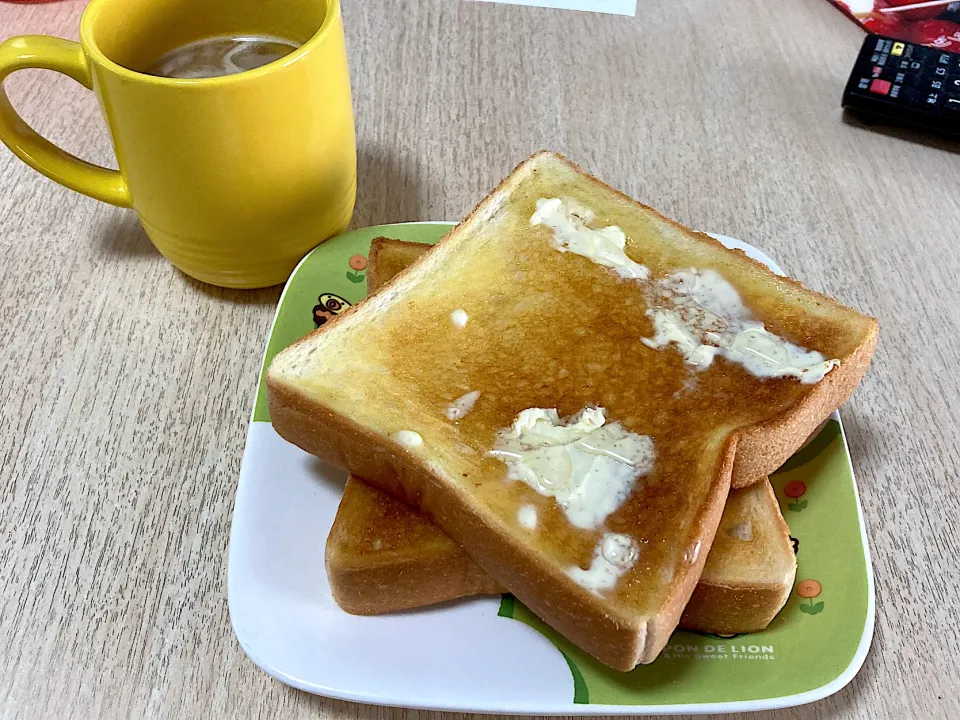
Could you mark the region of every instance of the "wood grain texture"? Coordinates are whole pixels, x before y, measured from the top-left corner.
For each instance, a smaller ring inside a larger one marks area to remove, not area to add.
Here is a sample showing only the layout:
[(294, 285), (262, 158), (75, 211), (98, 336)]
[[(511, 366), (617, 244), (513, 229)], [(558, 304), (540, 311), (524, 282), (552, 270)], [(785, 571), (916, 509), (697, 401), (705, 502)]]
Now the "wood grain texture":
[[(360, 179), (355, 224), (461, 217), (522, 158), (543, 146), (562, 152), (608, 182), (693, 228), (720, 232), (754, 243), (803, 281), (880, 318), (882, 337), (872, 371), (843, 412), (875, 559), (878, 608), (873, 649), (856, 681), (828, 701), (757, 718), (954, 718), (960, 713), (960, 598), (960, 504), (956, 415), (960, 394), (956, 361), (960, 331), (960, 167), (955, 146), (878, 133), (842, 122), (838, 99), (863, 34), (824, 0), (764, 1), (642, 0), (635, 19), (452, 0), (343, 0), (357, 121)], [(367, 707), (309, 696), (270, 680), (245, 658), (230, 629), (225, 592), (225, 564), (231, 508), (258, 366), (279, 290), (237, 292), (213, 289), (185, 278), (158, 257), (132, 214), (83, 198), (42, 178), (0, 149), (0, 408), (0, 717), (265, 717), (381, 720), (433, 714)], [(92, 94), (53, 73), (23, 72), (6, 82), (12, 100), (43, 133), (90, 160), (112, 164), (110, 144)], [(35, 6), (0, 4), (0, 37), (41, 31), (75, 38), (82, 1)]]

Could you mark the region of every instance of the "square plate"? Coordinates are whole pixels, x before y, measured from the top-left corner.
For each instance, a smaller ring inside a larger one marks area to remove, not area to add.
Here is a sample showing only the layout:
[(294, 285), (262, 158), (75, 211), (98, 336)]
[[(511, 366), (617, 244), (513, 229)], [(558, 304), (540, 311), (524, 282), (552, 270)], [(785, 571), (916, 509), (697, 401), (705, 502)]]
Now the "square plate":
[[(820, 699), (844, 687), (860, 669), (869, 648), (874, 624), (874, 586), (861, 509), (840, 417), (835, 413), (771, 479), (798, 552), (797, 584), (785, 608), (764, 632), (722, 637), (677, 630), (657, 661), (624, 674), (605, 667), (563, 639), (509, 595), (469, 599), (430, 608), (376, 617), (354, 617), (340, 610), (331, 597), (324, 567), (324, 544), (341, 496), (346, 475), (281, 439), (270, 423), (263, 372), (277, 352), (366, 295), (365, 270), (370, 241), (379, 235), (433, 244), (452, 226), (448, 223), (416, 223), (363, 228), (329, 240), (305, 257), (286, 284), (271, 331), (242, 463), (231, 532), (228, 574), (229, 609), (234, 630), (246, 654), (268, 674), (294, 687), (331, 697), (376, 704), (468, 712), (589, 715), (730, 712), (788, 707)], [(773, 261), (750, 245), (716, 235), (726, 246), (738, 248), (780, 273)]]

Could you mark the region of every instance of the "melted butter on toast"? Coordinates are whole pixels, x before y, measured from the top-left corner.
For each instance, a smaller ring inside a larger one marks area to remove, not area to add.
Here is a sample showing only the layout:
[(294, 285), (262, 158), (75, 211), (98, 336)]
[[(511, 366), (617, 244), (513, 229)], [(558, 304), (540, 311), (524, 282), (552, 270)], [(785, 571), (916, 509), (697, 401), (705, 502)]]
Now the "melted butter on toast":
[(557, 198), (545, 199), (537, 200), (536, 211), (530, 219), (531, 226), (543, 225), (553, 230), (554, 247), (562, 252), (571, 252), (587, 258), (598, 264), (614, 269), (617, 274), (626, 279), (646, 279), (649, 275), (649, 268), (630, 259), (625, 253), (626, 235), (618, 226), (614, 225), (598, 229), (587, 227), (595, 218), (593, 211), (574, 200)]
[(636, 540), (628, 535), (620, 533), (606, 533), (596, 547), (589, 568), (572, 567), (567, 570), (568, 576), (583, 587), (597, 594), (601, 594), (614, 588), (619, 578), (634, 566), (639, 556), (639, 546)]
[(474, 390), (463, 395), (457, 399), (446, 409), (445, 414), (448, 420), (455, 422), (465, 417), (473, 408), (482, 393), (480, 391)]
[(687, 362), (699, 371), (709, 367), (717, 355), (739, 364), (757, 378), (777, 378), (792, 377), (804, 384), (815, 384), (840, 363), (837, 359), (828, 360), (821, 354), (790, 342), (768, 331), (762, 322), (755, 320), (734, 287), (716, 270), (691, 268), (672, 273), (656, 282), (647, 313), (654, 325), (654, 338), (642, 338), (647, 346), (657, 350), (674, 343)]
[(583, 530), (598, 530), (630, 495), (637, 479), (653, 470), (655, 455), (653, 442), (649, 437), (628, 431), (619, 422), (607, 423), (602, 408), (586, 408), (564, 422), (560, 418), (556, 409), (529, 408), (521, 412), (510, 427), (499, 432), (493, 449), (488, 454), (506, 463), (508, 479), (522, 481), (541, 495), (554, 498), (572, 525)]

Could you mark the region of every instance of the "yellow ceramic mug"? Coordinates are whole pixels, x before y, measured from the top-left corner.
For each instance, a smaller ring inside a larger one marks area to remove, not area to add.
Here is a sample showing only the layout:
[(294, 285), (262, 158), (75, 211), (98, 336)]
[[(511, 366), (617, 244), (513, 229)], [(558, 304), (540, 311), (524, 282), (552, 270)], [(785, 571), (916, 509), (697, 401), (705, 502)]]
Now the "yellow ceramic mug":
[[(62, 185), (104, 201), (136, 210), (150, 238), (163, 255), (184, 272), (205, 282), (228, 287), (263, 287), (283, 282), (305, 252), (346, 227), (352, 215), (356, 188), (356, 152), (349, 79), (339, 0), (93, 0), (82, 15), (79, 44), (51, 37), (27, 36), (9, 39), (0, 46), (0, 82), (16, 69), (41, 68), (62, 72), (96, 92), (112, 136), (120, 172), (91, 165), (53, 146), (23, 123), (0, 88), (0, 139), (25, 162)], [(304, 43), (298, 50), (275, 62), (241, 74), (207, 79), (169, 79), (138, 73), (170, 49), (212, 35), (253, 33), (278, 36)]]

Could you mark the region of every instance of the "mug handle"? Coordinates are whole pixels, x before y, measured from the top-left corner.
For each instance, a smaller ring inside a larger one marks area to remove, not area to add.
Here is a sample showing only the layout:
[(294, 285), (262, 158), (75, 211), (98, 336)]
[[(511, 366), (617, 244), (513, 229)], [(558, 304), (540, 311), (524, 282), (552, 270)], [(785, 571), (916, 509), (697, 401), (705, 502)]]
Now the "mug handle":
[(131, 207), (130, 191), (120, 172), (89, 163), (61, 149), (42, 137), (19, 116), (12, 106), (2, 85), (7, 76), (19, 70), (31, 68), (53, 70), (66, 75), (92, 90), (92, 77), (79, 43), (48, 36), (21, 36), (11, 38), (0, 44), (0, 140), (28, 165), (61, 185), (102, 201), (122, 207)]

